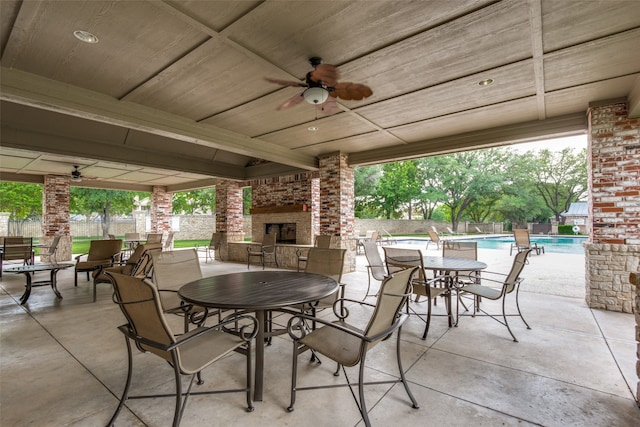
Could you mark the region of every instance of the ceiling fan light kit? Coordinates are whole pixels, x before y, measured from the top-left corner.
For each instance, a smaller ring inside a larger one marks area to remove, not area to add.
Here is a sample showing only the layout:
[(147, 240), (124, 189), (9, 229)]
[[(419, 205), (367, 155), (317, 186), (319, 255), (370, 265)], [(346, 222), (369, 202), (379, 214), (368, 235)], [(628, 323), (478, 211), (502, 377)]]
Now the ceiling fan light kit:
[(78, 170), (79, 166), (75, 165), (74, 164), (74, 169), (71, 173), (71, 181), (76, 182), (82, 182), (82, 175), (80, 171)]
[(326, 101), (329, 96), (329, 92), (325, 89), (321, 87), (310, 87), (303, 92), (303, 97), (307, 103), (317, 105), (322, 104)]

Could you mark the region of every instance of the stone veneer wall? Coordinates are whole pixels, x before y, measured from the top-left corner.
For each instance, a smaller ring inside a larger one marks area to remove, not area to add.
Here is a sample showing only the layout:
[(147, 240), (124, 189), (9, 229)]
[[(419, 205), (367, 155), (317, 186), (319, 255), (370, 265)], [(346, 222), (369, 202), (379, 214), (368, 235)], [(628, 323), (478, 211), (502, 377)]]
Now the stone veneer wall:
[[(637, 345), (636, 348), (636, 352), (638, 359), (636, 362), (636, 376), (640, 379), (640, 269), (639, 271), (631, 273), (629, 279), (630, 284), (635, 287), (636, 292), (635, 305), (635, 318), (636, 324), (635, 333)], [(640, 406), (640, 380), (639, 380), (637, 384), (636, 401)]]
[[(49, 245), (53, 242), (54, 236), (58, 234), (62, 236), (59, 241), (55, 256), (55, 261), (69, 261), (72, 257), (72, 239), (70, 231), (70, 214), (69, 210), (70, 192), (70, 182), (68, 177), (58, 176), (45, 176), (43, 188), (42, 235), (40, 239), (40, 243)], [(40, 259), (44, 262), (54, 261), (43, 255)]]
[(627, 102), (614, 102), (592, 107), (589, 112), (589, 184), (589, 220), (591, 224), (591, 233), (589, 242), (585, 244), (587, 286), (586, 287), (586, 301), (590, 307), (625, 312), (633, 312), (635, 291), (628, 281), (629, 273), (637, 270), (640, 247), (640, 153), (640, 124), (638, 120), (627, 118)]
[(265, 231), (265, 224), (270, 223), (296, 223), (296, 244), (301, 245), (308, 245), (313, 244), (313, 238), (312, 213), (308, 212), (267, 213), (269, 214), (256, 214), (252, 215), (251, 224), (251, 231), (252, 241), (257, 242), (261, 242)]

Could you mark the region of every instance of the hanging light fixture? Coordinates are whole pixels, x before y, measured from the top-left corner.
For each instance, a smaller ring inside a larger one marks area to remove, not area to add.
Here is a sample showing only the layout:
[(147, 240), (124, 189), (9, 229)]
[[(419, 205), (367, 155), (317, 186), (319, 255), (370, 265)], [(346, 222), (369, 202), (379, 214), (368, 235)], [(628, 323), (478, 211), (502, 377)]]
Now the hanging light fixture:
[(310, 87), (303, 92), (303, 96), (306, 102), (310, 104), (316, 105), (323, 104), (327, 99), (330, 93), (325, 89), (321, 87)]

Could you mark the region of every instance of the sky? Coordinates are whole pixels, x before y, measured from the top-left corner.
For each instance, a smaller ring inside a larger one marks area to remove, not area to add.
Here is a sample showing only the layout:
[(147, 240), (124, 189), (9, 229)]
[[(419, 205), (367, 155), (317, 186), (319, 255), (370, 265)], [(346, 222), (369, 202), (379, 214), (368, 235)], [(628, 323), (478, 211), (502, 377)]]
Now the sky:
[(511, 145), (510, 147), (515, 150), (522, 152), (525, 152), (531, 150), (537, 150), (548, 149), (552, 151), (560, 151), (565, 148), (570, 147), (576, 149), (587, 148), (587, 135), (581, 135), (579, 136), (575, 136), (527, 143)]

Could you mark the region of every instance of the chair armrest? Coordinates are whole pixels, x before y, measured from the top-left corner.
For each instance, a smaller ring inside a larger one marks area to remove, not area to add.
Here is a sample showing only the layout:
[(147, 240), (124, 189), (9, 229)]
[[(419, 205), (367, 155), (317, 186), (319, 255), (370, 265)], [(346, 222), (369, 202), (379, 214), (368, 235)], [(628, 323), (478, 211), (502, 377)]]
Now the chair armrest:
[(80, 254), (75, 257), (74, 257), (76, 261), (76, 262), (80, 262), (80, 258), (84, 256), (86, 256), (89, 254), (87, 253), (84, 253)]

